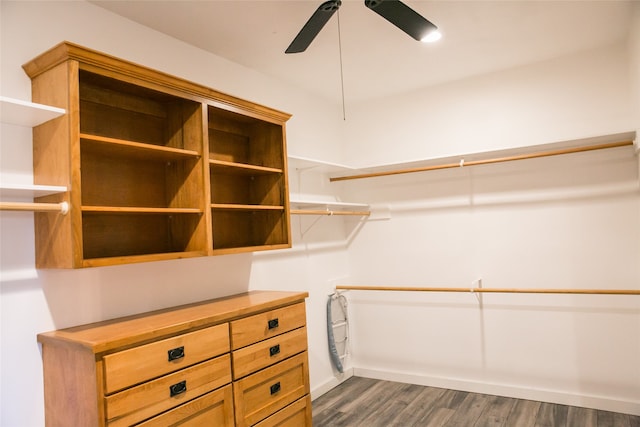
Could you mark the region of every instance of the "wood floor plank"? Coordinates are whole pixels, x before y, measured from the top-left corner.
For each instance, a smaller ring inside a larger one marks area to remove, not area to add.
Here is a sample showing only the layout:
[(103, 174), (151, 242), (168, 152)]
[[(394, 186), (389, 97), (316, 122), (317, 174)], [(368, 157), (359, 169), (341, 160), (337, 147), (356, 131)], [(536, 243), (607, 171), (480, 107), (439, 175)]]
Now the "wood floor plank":
[(468, 427), (473, 425), (485, 409), (489, 400), (489, 396), (482, 394), (472, 393), (468, 393), (466, 397), (456, 409), (456, 413), (450, 418), (446, 424), (446, 427)]
[(568, 407), (550, 403), (542, 403), (537, 417), (535, 427), (572, 427), (567, 425), (567, 421)]
[(450, 418), (456, 411), (454, 409), (442, 407), (440, 407), (430, 412), (426, 419), (419, 424), (418, 425), (426, 427), (445, 427), (446, 423)]
[(368, 378), (356, 377), (352, 377), (335, 388), (323, 395), (321, 399), (314, 400), (313, 407), (314, 411), (320, 412), (329, 407), (334, 408), (344, 406), (360, 396), (363, 392), (378, 382), (377, 380)]
[(528, 427), (535, 427), (537, 416), (542, 402), (518, 399), (508, 417), (505, 425), (509, 426)]
[(501, 427), (505, 426), (508, 417), (516, 401), (516, 399), (495, 396), (490, 396), (485, 408), (476, 421), (473, 427)]
[(400, 427), (419, 425), (436, 407), (435, 403), (440, 399), (446, 390), (441, 388), (416, 386), (419, 390), (419, 392), (412, 401), (408, 403), (404, 410), (400, 412), (395, 420), (389, 425)]
[(577, 407), (509, 398), (430, 387), (356, 377), (352, 377), (337, 387), (313, 401), (313, 422), (315, 427), (498, 427), (640, 427), (640, 416), (630, 415)]
[(385, 388), (383, 392), (373, 396), (375, 401), (368, 406), (371, 410), (369, 414), (362, 417), (362, 424), (367, 425), (378, 423), (382, 425), (390, 425), (400, 412), (406, 408), (409, 402), (413, 400), (410, 395), (411, 391), (416, 389), (407, 384), (385, 382)]
[(598, 427), (597, 411), (593, 409), (584, 408), (578, 407), (569, 407), (567, 414), (567, 426)]
[(469, 393), (467, 392), (452, 390), (447, 389), (435, 404), (439, 406), (437, 407), (442, 407), (446, 408), (455, 409), (462, 403)]

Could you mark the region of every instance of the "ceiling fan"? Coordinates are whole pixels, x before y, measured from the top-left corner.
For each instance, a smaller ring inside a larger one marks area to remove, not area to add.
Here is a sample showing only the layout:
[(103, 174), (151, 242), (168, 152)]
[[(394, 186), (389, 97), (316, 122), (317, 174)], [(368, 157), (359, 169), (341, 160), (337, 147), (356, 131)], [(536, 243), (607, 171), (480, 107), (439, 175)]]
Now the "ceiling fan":
[[(364, 2), (367, 7), (377, 13), (415, 39), (421, 41), (425, 41), (425, 38), (437, 34), (437, 27), (405, 4), (398, 0), (365, 0)], [(303, 27), (284, 53), (299, 53), (305, 51), (310, 44), (341, 5), (341, 0), (329, 0), (320, 5)]]

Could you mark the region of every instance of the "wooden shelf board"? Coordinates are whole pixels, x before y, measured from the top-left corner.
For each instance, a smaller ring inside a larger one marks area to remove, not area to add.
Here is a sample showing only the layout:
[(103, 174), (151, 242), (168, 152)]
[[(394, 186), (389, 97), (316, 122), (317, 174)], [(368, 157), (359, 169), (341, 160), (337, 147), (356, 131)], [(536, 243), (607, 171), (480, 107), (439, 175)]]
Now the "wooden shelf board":
[(268, 167), (255, 165), (238, 163), (219, 160), (211, 159), (209, 161), (212, 166), (213, 173), (220, 172), (230, 174), (262, 174), (283, 173), (282, 169)]
[(83, 143), (83, 147), (91, 147), (91, 150), (104, 154), (114, 154), (125, 155), (131, 158), (140, 158), (147, 159), (152, 158), (160, 160), (173, 160), (189, 158), (199, 158), (201, 154), (193, 150), (188, 150), (162, 146), (158, 145), (141, 143), (113, 138), (106, 137), (81, 133), (80, 137)]
[(291, 245), (285, 243), (281, 244), (264, 245), (235, 247), (215, 248), (215, 246), (213, 250), (213, 254), (218, 255), (251, 252), (265, 251), (277, 249), (286, 249), (291, 248)]
[(65, 114), (66, 112), (64, 109), (6, 97), (0, 95), (0, 120), (2, 123), (29, 127), (33, 127)]
[(84, 259), (82, 266), (85, 267), (109, 266), (118, 264), (129, 263), (149, 262), (153, 261), (170, 260), (184, 258), (190, 258), (204, 256), (208, 254), (204, 251), (188, 251), (184, 252), (168, 252), (138, 255), (133, 255), (97, 258), (92, 258)]
[(0, 199), (13, 198), (29, 198), (31, 199), (55, 194), (67, 192), (67, 187), (63, 186), (55, 186), (31, 184), (3, 184), (0, 188)]
[(247, 211), (266, 211), (264, 210), (273, 211), (280, 211), (284, 210), (284, 206), (274, 205), (270, 205), (232, 204), (211, 204), (211, 209), (224, 210)]
[(199, 214), (204, 212), (201, 209), (195, 208), (165, 208), (143, 207), (126, 207), (104, 206), (82, 206), (81, 210), (84, 213), (118, 214), (162, 214), (166, 215), (173, 214)]

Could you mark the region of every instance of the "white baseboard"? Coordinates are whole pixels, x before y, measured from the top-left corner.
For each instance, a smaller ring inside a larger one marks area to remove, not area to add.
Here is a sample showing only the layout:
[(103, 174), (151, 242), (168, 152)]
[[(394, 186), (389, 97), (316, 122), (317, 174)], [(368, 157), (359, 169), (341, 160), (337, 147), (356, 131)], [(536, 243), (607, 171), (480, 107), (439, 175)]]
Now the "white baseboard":
[(316, 399), (342, 383), (354, 375), (354, 368), (347, 368), (343, 374), (338, 374), (327, 381), (311, 390), (311, 396), (312, 400)]
[(573, 394), (549, 390), (523, 388), (510, 385), (487, 383), (448, 378), (433, 377), (407, 373), (354, 367), (351, 375), (363, 377), (398, 382), (479, 393), (567, 405), (635, 415), (640, 415), (640, 401), (617, 400), (601, 396)]

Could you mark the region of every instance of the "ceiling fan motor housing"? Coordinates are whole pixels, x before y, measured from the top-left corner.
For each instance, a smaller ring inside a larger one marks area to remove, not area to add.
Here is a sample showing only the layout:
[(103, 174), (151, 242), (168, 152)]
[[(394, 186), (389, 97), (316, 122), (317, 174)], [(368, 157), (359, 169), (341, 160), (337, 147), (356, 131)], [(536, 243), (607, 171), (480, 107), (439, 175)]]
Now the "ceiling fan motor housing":
[(325, 2), (319, 7), (324, 11), (330, 11), (332, 12), (337, 10), (341, 5), (341, 0), (330, 0)]

